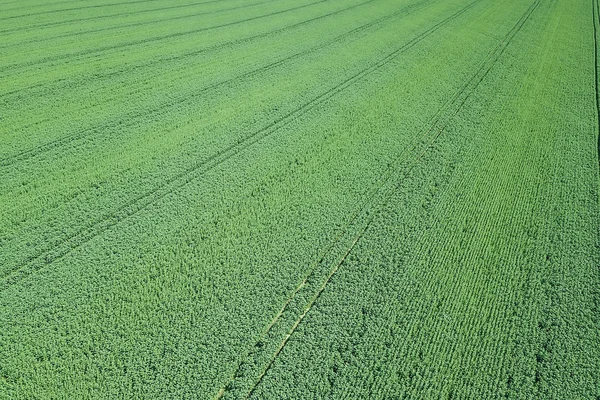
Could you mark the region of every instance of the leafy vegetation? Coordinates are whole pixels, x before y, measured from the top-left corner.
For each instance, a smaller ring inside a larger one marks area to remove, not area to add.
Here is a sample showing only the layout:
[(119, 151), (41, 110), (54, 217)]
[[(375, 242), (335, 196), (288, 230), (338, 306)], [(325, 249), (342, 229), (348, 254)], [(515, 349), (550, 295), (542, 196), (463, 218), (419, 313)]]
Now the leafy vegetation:
[(597, 2), (545, 0), (495, 2), (490, 0), (312, 1), (271, 0), (25, 1), (0, 2), (0, 332), (0, 398), (590, 398), (600, 397), (600, 249), (598, 48), (600, 22)]

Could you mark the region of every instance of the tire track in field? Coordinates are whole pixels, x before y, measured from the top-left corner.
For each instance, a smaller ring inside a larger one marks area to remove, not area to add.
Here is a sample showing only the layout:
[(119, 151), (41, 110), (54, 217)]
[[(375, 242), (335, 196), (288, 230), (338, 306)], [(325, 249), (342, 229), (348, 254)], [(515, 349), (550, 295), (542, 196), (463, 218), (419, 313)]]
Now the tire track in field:
[[(255, 6), (276, 1), (278, 0), (262, 0), (258, 2), (245, 4), (227, 8), (175, 16), (171, 17), (140, 21), (126, 24), (99, 28), (81, 31), (65, 33), (55, 36), (45, 36), (42, 38), (33, 39), (4, 46), (0, 46), (0, 49), (4, 49), (14, 47), (35, 43), (40, 43), (52, 40), (59, 39), (88, 34), (115, 30), (158, 23), (173, 21), (205, 15), (217, 14), (223, 12), (232, 11)], [(163, 7), (163, 9), (183, 8), (184, 6)], [(123, 13), (124, 15), (129, 14), (139, 14), (143, 12), (131, 12), (129, 13)], [(198, 4), (203, 4), (205, 3), (197, 3), (197, 4), (185, 5), (187, 7), (195, 6)], [(91, 20), (105, 18), (105, 16), (98, 18), (90, 18)], [(157, 11), (155, 10), (144, 10), (144, 12)]]
[[(415, 156), (407, 162), (407, 167), (401, 177), (385, 192), (385, 186), (391, 182), (391, 178), (396, 175), (405, 152), (400, 155), (389, 169), (383, 174), (383, 179), (375, 184), (376, 188), (363, 204), (362, 208), (356, 213), (335, 240), (342, 238), (359, 219), (360, 214), (366, 214), (365, 222), (354, 236), (350, 244), (334, 264), (329, 273), (305, 306), (303, 310), (284, 337), (250, 389), (243, 398), (250, 398), (301, 322), (324, 291), (327, 285), (363, 236), (380, 210), (387, 205), (394, 188), (405, 179), (445, 130), (451, 121), (463, 107), (500, 58), (514, 37), (529, 19), (542, 0), (536, 0), (525, 12), (513, 27), (484, 60), (477, 71), (437, 113), (433, 122), (412, 148), (410, 152)], [(256, 342), (247, 357), (252, 357), (257, 350), (264, 347), (265, 339), (273, 327), (280, 321), (289, 305), (305, 286), (311, 274), (316, 270), (316, 265), (287, 300), (283, 307), (270, 323)], [(231, 380), (218, 392), (216, 399), (221, 398), (226, 392), (228, 387), (232, 387), (232, 381), (240, 372), (238, 367)], [(325, 261), (326, 255), (322, 255), (317, 265)], [(328, 247), (327, 252), (334, 248), (334, 244)], [(380, 204), (371, 205), (379, 199)], [(373, 212), (367, 212), (374, 208)]]
[[(123, 69), (98, 76), (96, 78), (110, 78), (140, 67), (151, 66), (162, 62), (183, 60), (189, 57), (195, 56), (205, 52), (215, 51), (233, 45), (245, 43), (256, 39), (265, 37), (299, 27), (317, 20), (339, 14), (372, 2), (377, 0), (368, 0), (348, 7), (315, 17), (272, 31), (241, 39), (237, 39), (189, 53), (161, 59), (155, 59), (140, 66), (133, 66)], [(86, 136), (90, 133), (94, 133), (101, 129), (105, 129), (124, 126), (128, 126), (127, 122), (130, 118), (129, 115), (124, 124), (122, 119), (115, 122), (109, 122), (95, 127), (83, 129), (73, 133), (19, 152), (0, 159), (0, 168), (5, 168), (21, 161), (25, 161), (54, 149), (71, 143)], [(165, 103), (162, 107), (138, 114), (134, 114), (133, 118), (150, 115), (155, 112), (159, 112), (177, 104)], [(38, 125), (52, 120), (52, 118), (44, 119), (20, 128), (22, 129), (28, 129)], [(79, 110), (86, 109), (85, 107)]]
[[(125, 120), (112, 121), (95, 127), (86, 128), (34, 147), (11, 156), (0, 159), (0, 168), (10, 166), (18, 162), (26, 161), (52, 150), (67, 145), (71, 145), (76, 141), (87, 137), (91, 134), (116, 127), (120, 129), (135, 126), (149, 115), (155, 115), (168, 114), (171, 109), (185, 103), (193, 101), (197, 97), (206, 92), (242, 79), (256, 75), (285, 64), (290, 61), (320, 50), (326, 47), (339, 42), (348, 37), (399, 16), (405, 13), (409, 14), (415, 10), (433, 1), (434, 0), (422, 0), (394, 12), (346, 32), (318, 45), (286, 57), (250, 71), (241, 74), (209, 85), (194, 91), (169, 99), (169, 101), (135, 113), (129, 114)], [(358, 7), (377, 0), (369, 0), (338, 11), (339, 12)]]
[[(373, 202), (379, 197), (385, 185), (392, 178), (392, 173), (398, 169), (398, 164), (403, 158), (406, 153), (413, 152), (418, 149), (418, 142), (424, 139), (439, 123), (446, 113), (449, 105), (453, 104), (456, 100), (465, 90), (468, 84), (468, 82), (434, 114), (433, 123), (431, 127), (420, 134), (417, 138), (417, 143), (408, 151), (409, 146), (401, 153), (387, 170), (382, 174), (382, 178), (373, 185), (361, 206), (354, 212), (349, 220), (340, 231), (333, 240), (320, 254), (316, 262), (312, 264), (307, 273), (291, 295), (289, 296), (280, 310), (263, 331), (253, 348), (246, 357), (251, 357), (254, 352), (263, 341), (270, 331), (282, 317), (294, 299), (307, 284), (313, 276), (318, 267), (326, 260), (326, 258), (341, 241), (343, 237), (350, 233), (350, 228), (359, 220), (361, 216), (369, 211)], [(216, 398), (222, 398), (231, 382), (227, 382), (219, 391)], [(234, 380), (242, 366), (231, 375), (230, 381)], [(447, 19), (445, 23), (459, 15), (455, 14)], [(464, 12), (463, 10), (457, 14)]]
[[(106, 73), (97, 73), (92, 75), (92, 79), (109, 78), (141, 68), (147, 67), (167, 62), (184, 60), (191, 57), (207, 52), (219, 50), (237, 44), (241, 44), (296, 28), (315, 21), (324, 18), (350, 10), (364, 4), (370, 3), (375, 0), (367, 0), (365, 2), (353, 5), (312, 18), (266, 32), (217, 44), (200, 49), (173, 56), (169, 56), (160, 58), (155, 58), (149, 61), (133, 65), (127, 65), (123, 68), (118, 70)], [(14, 90), (0, 94), (1, 98), (21, 93), (28, 90), (33, 90), (45, 86), (46, 84), (40, 83), (27, 87)], [(68, 87), (78, 87), (87, 83), (89, 80), (81, 80)], [(49, 92), (60, 90), (60, 86), (48, 89)], [(42, 121), (46, 122), (50, 119)]]
[(35, 66), (50, 62), (68, 59), (75, 57), (86, 56), (101, 53), (110, 50), (123, 49), (134, 46), (162, 41), (221, 28), (233, 26), (294, 11), (322, 3), (327, 2), (332, 0), (317, 0), (309, 3), (281, 10), (226, 23), (191, 30), (146, 38), (113, 45), (105, 46), (58, 55), (45, 57), (32, 61), (21, 62), (5, 66), (0, 68), (0, 73), (8, 73), (21, 68)]
[[(116, 6), (133, 4), (140, 3), (146, 3), (150, 2), (161, 1), (162, 0), (135, 0), (135, 1), (94, 5), (76, 7), (53, 10), (44, 11), (32, 13), (23, 14), (12, 16), (0, 18), (0, 21), (26, 17), (44, 15), (51, 14), (68, 11), (76, 11), (78, 10), (100, 8)], [(207, 2), (218, 2), (224, 0), (211, 0)], [(29, 6), (24, 6), (23, 9), (32, 8)], [(15, 8), (11, 10), (15, 10), (19, 8)]]
[[(487, 75), (501, 55), (503, 54), (511, 39), (515, 36), (537, 7), (542, 0), (537, 0), (528, 10), (511, 31), (490, 56), (496, 53), (494, 57), (487, 57), (479, 71), (480, 77), (476, 79), (477, 75), (473, 76), (465, 87), (474, 82), (474, 86), (466, 94), (466, 95), (451, 114), (446, 123), (439, 128), (431, 141), (418, 155), (413, 161), (409, 169), (405, 171), (404, 176), (406, 178), (414, 166), (422, 159), (425, 154), (434, 144), (438, 137), (442, 134), (450, 120), (457, 114), (473, 92)], [(280, 344), (275, 353), (259, 377), (255, 384), (244, 398), (249, 398), (260, 383), (299, 325), (308, 312), (316, 302), (325, 289), (327, 285), (367, 230), (377, 214), (375, 211), (368, 219), (366, 224), (362, 227), (354, 238), (344, 254), (334, 266), (330, 273), (314, 295), (283, 340)], [(387, 195), (382, 206), (385, 206), (389, 200)], [(488, 67), (485, 67), (485, 63), (490, 61), (491, 58), (492, 60)]]
[(155, 188), (133, 198), (103, 217), (61, 240), (44, 250), (27, 258), (17, 267), (3, 272), (0, 278), (0, 292), (33, 273), (42, 269), (53, 262), (62, 258), (74, 250), (126, 219), (137, 214), (174, 191), (201, 177), (209, 171), (253, 145), (277, 132), (311, 110), (340, 93), (362, 79), (386, 65), (405, 51), (411, 48), (449, 22), (483, 0), (476, 0), (464, 8), (417, 35), (376, 62), (345, 79), (319, 95), (282, 116), (260, 129), (227, 147), (171, 177)]

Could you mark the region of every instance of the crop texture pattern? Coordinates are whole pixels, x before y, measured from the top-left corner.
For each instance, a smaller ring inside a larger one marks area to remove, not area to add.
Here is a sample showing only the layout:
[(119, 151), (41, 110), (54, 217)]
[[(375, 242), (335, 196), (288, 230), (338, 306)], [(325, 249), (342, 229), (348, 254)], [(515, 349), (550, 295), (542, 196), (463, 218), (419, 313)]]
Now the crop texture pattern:
[(0, 0), (0, 399), (600, 399), (600, 0)]

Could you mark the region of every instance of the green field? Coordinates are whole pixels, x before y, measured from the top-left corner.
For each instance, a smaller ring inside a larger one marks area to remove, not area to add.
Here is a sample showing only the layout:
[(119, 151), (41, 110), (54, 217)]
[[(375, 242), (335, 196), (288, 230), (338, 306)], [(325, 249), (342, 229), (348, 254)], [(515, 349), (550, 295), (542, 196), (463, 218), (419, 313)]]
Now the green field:
[(0, 399), (600, 399), (600, 209), (599, 140), (600, 0), (123, 0), (0, 0)]

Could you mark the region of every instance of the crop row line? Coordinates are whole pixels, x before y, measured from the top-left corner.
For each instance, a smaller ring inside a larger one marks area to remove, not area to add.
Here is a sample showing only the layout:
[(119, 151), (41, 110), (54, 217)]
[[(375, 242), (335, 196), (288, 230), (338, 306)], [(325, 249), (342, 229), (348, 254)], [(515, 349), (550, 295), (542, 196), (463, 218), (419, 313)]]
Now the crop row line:
[[(534, 208), (523, 209), (522, 204), (532, 204), (527, 197), (550, 199), (543, 196), (540, 183), (544, 183), (543, 177), (530, 173), (520, 177), (520, 190), (515, 190), (513, 180), (505, 179), (490, 185), (478, 185), (478, 181), (472, 182), (472, 173), (465, 172), (458, 184), (462, 185), (479, 186), (486, 192), (485, 197), (497, 200), (492, 202), (483, 202), (474, 209), (482, 211), (481, 215), (474, 211), (473, 205), (477, 198), (472, 191), (470, 196), (452, 207), (452, 215), (479, 215), (479, 217), (466, 217), (463, 227), (468, 225), (473, 234), (463, 236), (458, 245), (456, 236), (461, 236), (458, 229), (449, 229), (448, 241), (463, 249), (489, 249), (501, 247), (511, 260), (505, 259), (505, 263), (509, 266), (535, 264), (521, 259), (522, 255), (512, 236), (514, 227), (525, 221), (533, 220)], [(519, 156), (511, 158), (518, 161), (509, 166), (515, 171), (529, 167), (537, 155), (533, 150), (535, 138), (527, 134), (527, 140), (519, 146)], [(477, 164), (477, 172), (498, 169), (499, 156), (507, 150), (504, 148), (489, 155), (481, 162)], [(486, 273), (486, 269), (476, 269), (472, 271), (471, 282), (477, 282), (489, 288), (496, 287), (497, 280)], [(493, 317), (502, 311), (489, 299), (484, 307), (490, 320), (501, 320)], [(430, 342), (438, 344), (429, 348), (427, 352), (434, 355), (436, 351), (442, 351), (443, 339), (438, 332)], [(510, 106), (508, 101), (495, 109), (494, 114), (498, 116), (498, 123), (504, 124), (502, 116), (506, 116)], [(477, 252), (468, 252), (460, 258), (460, 263), (469, 265), (479, 260)], [(475, 327), (480, 320), (474, 314), (470, 320), (462, 320), (454, 326), (460, 331), (464, 326)], [(452, 304), (445, 312), (455, 315), (463, 315), (464, 302)], [(450, 287), (456, 287), (463, 280), (449, 274), (443, 283)], [(473, 233), (485, 229), (491, 225), (496, 229), (496, 235), (478, 235)], [(538, 238), (548, 224), (546, 223), (541, 228), (528, 232), (528, 238)], [(453, 252), (449, 251), (436, 262), (442, 265), (451, 261)], [(435, 321), (435, 311), (430, 311), (422, 320)], [(527, 93), (527, 88), (515, 86), (513, 81), (512, 91)], [(475, 292), (469, 292), (466, 302), (473, 301), (477, 296)], [(547, 60), (549, 48), (538, 64), (543, 65)], [(520, 271), (527, 277), (532, 268), (528, 267)], [(438, 240), (438, 246), (430, 249), (432, 254), (437, 254), (440, 246)], [(406, 349), (402, 350), (411, 357), (416, 352)], [(498, 242), (499, 238), (511, 238), (506, 242)], [(441, 216), (449, 209), (438, 210)], [(520, 213), (511, 213), (507, 210), (521, 210)], [(421, 384), (427, 381), (427, 377), (421, 377)], [(554, 40), (555, 29), (549, 41)], [(529, 244), (527, 248), (531, 249), (533, 245)], [(545, 142), (551, 138), (545, 137)], [(552, 152), (545, 152), (549, 154), (557, 154)], [(520, 277), (514, 282), (521, 281)], [(513, 97), (519, 97), (515, 93)]]
[[(203, 1), (177, 5), (173, 5), (169, 6), (150, 9), (146, 9), (134, 11), (129, 11), (90, 17), (58, 21), (35, 25), (0, 30), (0, 33), (7, 33), (27, 31), (35, 29), (44, 28), (62, 25), (65, 25), (76, 22), (83, 22), (116, 17), (120, 17), (130, 15), (134, 15), (153, 12), (192, 7), (205, 4), (217, 2), (226, 2), (222, 0), (210, 0), (206, 1)], [(127, 3), (120, 3), (120, 5), (124, 5)]]
[[(6, 17), (0, 18), (0, 21), (13, 19), (34, 16), (44, 15), (51, 14), (68, 11), (74, 11), (88, 9), (100, 8), (116, 6), (133, 4), (140, 3), (146, 3), (150, 2), (161, 1), (162, 0), (136, 0), (123, 3), (124, 2), (116, 3), (110, 3), (106, 4), (94, 5), (75, 7), (53, 10), (44, 11), (24, 14)], [(206, 2), (218, 2), (224, 0), (210, 0)], [(21, 7), (24, 8), (31, 8), (29, 7)]]
[[(94, 73), (92, 76), (93, 79), (110, 78), (126, 72), (142, 68), (173, 61), (180, 61), (207, 52), (219, 50), (237, 44), (241, 44), (287, 31), (327, 17), (335, 15), (374, 1), (375, 0), (367, 0), (367, 1), (314, 17), (289, 25), (270, 31), (254, 35), (243, 38), (239, 38), (190, 52), (166, 57), (157, 57), (144, 63), (124, 66), (124, 68), (106, 73)], [(32, 90), (44, 86), (44, 84), (38, 84), (0, 94), (0, 98), (20, 93), (27, 90)], [(69, 86), (77, 87), (86, 84), (89, 80), (81, 80), (75, 85)]]
[[(393, 185), (398, 186), (409, 174), (434, 144), (447, 127), (450, 122), (463, 107), (467, 101), (499, 59), (512, 39), (521, 29), (541, 2), (541, 0), (536, 0), (527, 10), (515, 25), (484, 60), (476, 73), (472, 76), (440, 111), (440, 114), (423, 136), (425, 139), (432, 131), (436, 132), (426, 145), (411, 162), (403, 177)], [(327, 285), (345, 261), (362, 237), (378, 213), (373, 211), (369, 216), (337, 263), (336, 262), (330, 272), (285, 336), (273, 355), (258, 377), (254, 384), (244, 398), (249, 398), (260, 383), (299, 325), (324, 291)], [(374, 194), (384, 193), (382, 200), (382, 208), (386, 206), (393, 191), (383, 192), (382, 190), (397, 170), (399, 160), (397, 159), (385, 174), (385, 179)], [(439, 123), (446, 113), (441, 111), (445, 107), (449, 107), (449, 114), (441, 125)], [(372, 203), (376, 198), (368, 199), (367, 204)], [(418, 144), (413, 147), (413, 151), (417, 149)], [(275, 324), (271, 323), (269, 328)]]
[[(544, 205), (557, 203), (552, 201), (556, 194), (557, 168), (552, 167), (551, 171), (539, 166), (520, 178), (520, 187), (517, 191), (513, 180), (506, 179), (485, 189), (490, 198), (499, 198), (512, 190), (515, 192), (501, 201), (485, 205), (485, 218), (478, 218), (479, 229), (483, 229), (493, 219), (504, 214), (506, 222), (498, 229), (498, 220), (494, 224), (499, 237), (511, 237), (510, 229), (524, 221), (533, 221), (536, 215), (544, 215), (544, 207), (535, 206), (528, 198), (545, 199)], [(527, 284), (541, 264), (548, 263), (549, 257), (544, 258), (539, 256), (550, 254), (549, 234), (551, 225), (546, 218), (541, 223), (532, 227), (527, 233), (528, 237), (535, 240), (526, 247), (533, 250), (534, 260), (518, 259), (522, 256), (516, 247), (512, 248), (505, 243), (498, 243), (498, 237), (486, 236), (483, 239), (476, 235), (471, 235), (461, 247), (468, 248), (475, 247), (484, 248), (502, 247), (506, 254), (511, 254), (512, 260), (507, 265), (524, 265), (528, 267), (521, 269), (522, 278), (518, 279), (517, 293), (522, 293), (532, 289)], [(541, 138), (535, 138), (535, 131), (532, 131), (519, 146), (519, 156), (512, 158), (518, 161), (510, 167), (515, 171), (531, 168), (531, 161), (540, 156), (540, 150), (535, 142)], [(529, 75), (535, 78), (541, 76), (544, 65), (549, 63), (552, 47), (548, 46), (536, 64), (538, 68)], [(499, 158), (494, 155), (500, 155), (507, 150), (502, 149), (487, 157), (477, 168), (481, 171), (490, 170), (496, 166)], [(561, 24), (559, 12), (559, 18), (552, 22), (553, 28), (548, 27), (544, 40), (548, 43), (554, 42)], [(550, 150), (542, 152), (549, 155), (560, 154), (557, 141), (545, 134), (542, 143), (551, 143)], [(473, 202), (474, 198), (462, 202), (460, 207), (453, 211), (457, 215), (467, 215), (473, 211), (466, 205)], [(531, 369), (535, 379), (533, 386), (539, 389), (539, 375), (540, 363), (538, 358)], [(486, 278), (484, 270), (479, 270), (472, 281), (485, 282)], [(539, 338), (538, 349), (543, 349), (547, 340), (545, 331)], [(506, 115), (507, 104), (503, 104), (498, 110), (497, 115)], [(526, 93), (532, 86), (513, 89)], [(473, 326), (473, 321), (462, 321), (465, 326)], [(513, 331), (518, 324), (514, 320), (509, 330)], [(474, 255), (468, 254), (463, 262), (467, 262)], [(520, 210), (520, 213), (507, 213), (507, 210)], [(531, 107), (535, 101), (531, 97), (528, 102)], [(512, 348), (513, 357), (516, 351), (517, 346)], [(523, 208), (522, 204), (527, 204), (528, 208)], [(538, 162), (547, 161), (542, 158)], [(453, 308), (457, 309), (458, 303)]]
[(86, 56), (112, 50), (122, 49), (134, 46), (162, 41), (189, 35), (232, 26), (261, 19), (275, 16), (330, 1), (332, 0), (317, 0), (312, 2), (289, 8), (239, 20), (201, 28), (140, 39), (118, 44), (99, 47), (70, 53), (44, 57), (30, 62), (23, 62), (0, 67), (0, 73), (4, 73), (11, 72), (18, 69), (43, 64), (50, 62), (63, 60), (67, 58)]
[[(158, 186), (126, 202), (111, 213), (101, 218), (43, 251), (24, 260), (22, 264), (15, 269), (11, 269), (3, 274), (0, 290), (17, 282), (34, 272), (65, 256), (75, 249), (88, 242), (122, 221), (140, 212), (175, 190), (179, 189), (256, 143), (278, 131), (300, 117), (336, 95), (371, 73), (379, 69), (391, 61), (404, 51), (410, 48), (434, 32), (450, 20), (447, 18), (413, 38), (378, 61), (352, 75), (326, 91), (260, 129), (216, 153), (171, 177)], [(464, 12), (480, 0), (476, 1), (460, 12)]]
[[(320, 50), (355, 34), (382, 23), (404, 13), (410, 13), (416, 8), (433, 0), (423, 0), (419, 2), (353, 29), (316, 46), (294, 54), (247, 72), (209, 85), (194, 91), (179, 95), (173, 99), (150, 108), (128, 115), (126, 120), (113, 121), (97, 126), (83, 129), (31, 148), (0, 160), (0, 167), (6, 167), (19, 162), (25, 161), (51, 150), (62, 146), (71, 144), (75, 141), (86, 137), (95, 132), (102, 131), (116, 127), (122, 128), (136, 125), (139, 120), (144, 120), (149, 115), (155, 115), (168, 114), (168, 111), (179, 105), (190, 102), (200, 95), (206, 92), (242, 79), (256, 75), (277, 67), (297, 58)], [(376, 0), (370, 0), (351, 6), (353, 8)]]
[[(57, 39), (59, 39), (93, 33), (103, 32), (158, 23), (173, 21), (207, 15), (215, 14), (223, 12), (232, 11), (272, 2), (278, 0), (262, 0), (258, 2), (251, 3), (220, 9), (209, 11), (204, 11), (196, 13), (188, 13), (188, 14), (171, 17), (140, 21), (127, 24), (104, 27), (93, 29), (62, 34), (55, 36), (45, 36), (42, 38), (37, 38), (0, 47), (2, 49), (20, 46), (35, 43), (35, 44)], [(179, 8), (183, 6), (172, 6), (171, 8)]]

